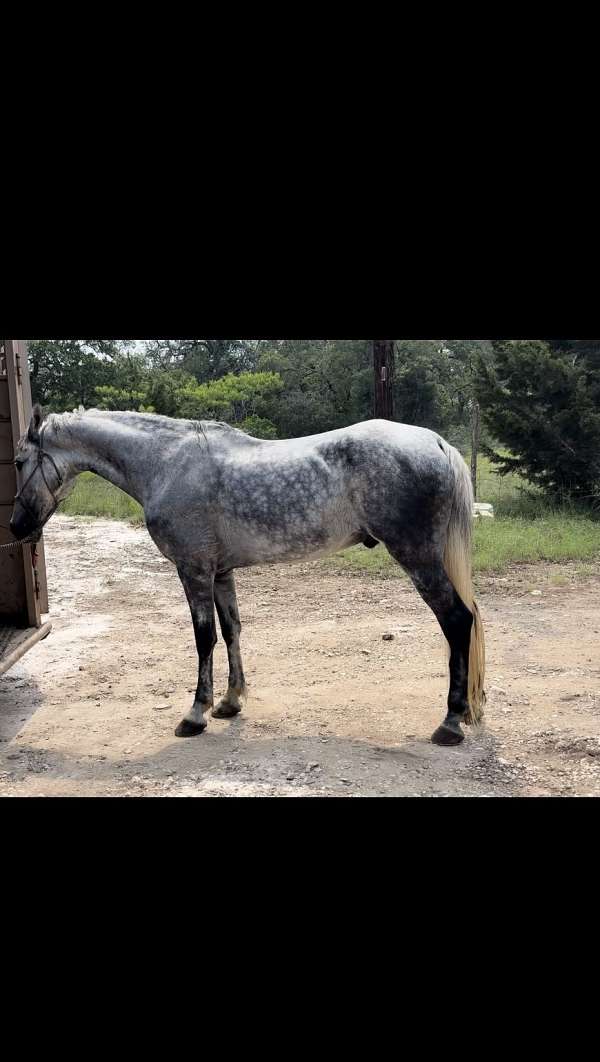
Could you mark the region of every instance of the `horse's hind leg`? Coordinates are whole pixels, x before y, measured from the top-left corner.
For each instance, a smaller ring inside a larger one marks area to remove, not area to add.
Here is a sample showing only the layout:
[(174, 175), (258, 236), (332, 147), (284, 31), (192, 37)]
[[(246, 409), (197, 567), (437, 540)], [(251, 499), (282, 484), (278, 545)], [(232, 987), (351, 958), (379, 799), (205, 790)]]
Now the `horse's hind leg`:
[(465, 739), (460, 725), (468, 709), (468, 675), (470, 640), (473, 617), (469, 609), (465, 606), (448, 577), (440, 557), (434, 555), (427, 561), (427, 557), (419, 557), (418, 562), (390, 549), (391, 553), (407, 571), (419, 593), (434, 613), (450, 646), (450, 680), (447, 717), (432, 735), (432, 742), (442, 745), (457, 745)]
[(241, 711), (246, 689), (240, 647), (241, 622), (238, 608), (234, 576), (233, 571), (215, 577), (214, 592), (216, 606), (223, 638), (227, 647), (229, 666), (229, 676), (228, 689), (225, 696), (212, 711), (213, 716), (219, 718), (228, 718), (236, 715)]
[(179, 574), (186, 593), (192, 617), (199, 662), (198, 684), (194, 703), (190, 711), (183, 719), (175, 730), (176, 737), (190, 737), (201, 733), (206, 727), (205, 715), (213, 706), (213, 651), (217, 640), (214, 611), (213, 578), (212, 573), (194, 573), (184, 572), (180, 569)]

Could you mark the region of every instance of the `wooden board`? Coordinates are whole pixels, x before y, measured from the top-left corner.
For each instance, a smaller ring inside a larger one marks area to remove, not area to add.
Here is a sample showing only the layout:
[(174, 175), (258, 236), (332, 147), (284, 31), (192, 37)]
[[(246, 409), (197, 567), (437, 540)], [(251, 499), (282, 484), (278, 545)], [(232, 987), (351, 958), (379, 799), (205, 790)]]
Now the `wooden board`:
[(24, 628), (5, 625), (0, 626), (0, 676), (10, 669), (31, 647), (49, 634), (52, 626), (51, 622), (48, 621), (38, 628), (34, 627)]
[[(0, 545), (13, 541), (8, 527), (17, 490), (17, 473), (13, 463), (15, 451), (19, 440), (26, 430), (31, 416), (31, 395), (28, 369), (26, 344), (19, 340), (0, 340)], [(38, 563), (35, 569), (32, 563), (32, 547), (28, 545), (21, 548), (0, 551), (0, 623), (7, 627), (42, 628), (42, 614), (48, 611), (48, 603), (43, 540), (37, 546)]]

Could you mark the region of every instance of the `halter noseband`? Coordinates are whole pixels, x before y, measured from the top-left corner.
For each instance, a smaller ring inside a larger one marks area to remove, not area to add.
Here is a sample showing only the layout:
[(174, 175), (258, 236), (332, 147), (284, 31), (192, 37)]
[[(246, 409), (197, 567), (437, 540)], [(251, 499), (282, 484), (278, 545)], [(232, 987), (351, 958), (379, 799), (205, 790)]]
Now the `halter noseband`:
[[(31, 518), (37, 523), (38, 518), (27, 501), (22, 497), (22, 493), (37, 471), (40, 471), (46, 487), (54, 503), (53, 507), (47, 517), (45, 518), (44, 523), (52, 516), (58, 507), (60, 501), (56, 496), (56, 492), (62, 485), (62, 478), (55, 461), (51, 454), (44, 450), (43, 445), (43, 437), (46, 426), (43, 426), (40, 433), (40, 440), (37, 457), (37, 463), (33, 470), (14, 498), (14, 503), (19, 502)], [(55, 471), (58, 481), (57, 486), (54, 491), (49, 483), (45, 473), (43, 464), (44, 458), (50, 461)]]

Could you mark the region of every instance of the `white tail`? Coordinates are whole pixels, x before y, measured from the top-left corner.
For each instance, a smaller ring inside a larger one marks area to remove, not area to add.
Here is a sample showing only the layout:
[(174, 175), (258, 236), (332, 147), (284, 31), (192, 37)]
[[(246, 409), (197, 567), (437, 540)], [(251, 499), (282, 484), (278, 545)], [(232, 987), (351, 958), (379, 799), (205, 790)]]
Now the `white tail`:
[(484, 682), (485, 678), (485, 646), (483, 625), (477, 605), (474, 599), (472, 579), (472, 531), (474, 498), (469, 470), (460, 454), (455, 448), (448, 446), (449, 458), (455, 474), (455, 487), (444, 557), (444, 566), (447, 574), (460, 598), (474, 616), (471, 632), (468, 671), (468, 691), (469, 711), (465, 717), (465, 722), (476, 724), (481, 721), (485, 702)]

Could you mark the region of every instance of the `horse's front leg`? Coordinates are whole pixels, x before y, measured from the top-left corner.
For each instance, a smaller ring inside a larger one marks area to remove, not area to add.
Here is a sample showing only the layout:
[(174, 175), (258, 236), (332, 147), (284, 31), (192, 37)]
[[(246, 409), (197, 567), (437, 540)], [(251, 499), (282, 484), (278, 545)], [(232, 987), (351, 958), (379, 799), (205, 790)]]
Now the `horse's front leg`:
[(227, 647), (229, 666), (228, 690), (225, 696), (213, 710), (212, 715), (218, 718), (230, 718), (241, 711), (246, 693), (246, 687), (240, 648), (241, 623), (238, 608), (234, 575), (231, 571), (215, 577), (214, 588), (215, 602), (223, 638)]
[(189, 713), (182, 720), (174, 733), (179, 737), (190, 737), (201, 733), (207, 725), (204, 715), (213, 708), (213, 651), (217, 640), (214, 611), (214, 574), (206, 572), (192, 574), (179, 570), (179, 574), (186, 593), (192, 617), (199, 662), (198, 684), (194, 703)]

